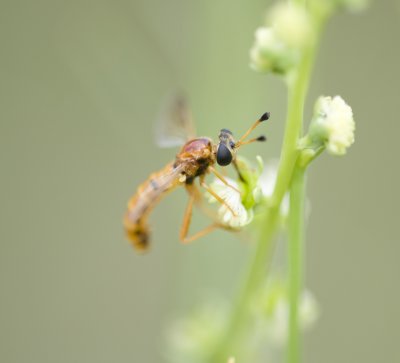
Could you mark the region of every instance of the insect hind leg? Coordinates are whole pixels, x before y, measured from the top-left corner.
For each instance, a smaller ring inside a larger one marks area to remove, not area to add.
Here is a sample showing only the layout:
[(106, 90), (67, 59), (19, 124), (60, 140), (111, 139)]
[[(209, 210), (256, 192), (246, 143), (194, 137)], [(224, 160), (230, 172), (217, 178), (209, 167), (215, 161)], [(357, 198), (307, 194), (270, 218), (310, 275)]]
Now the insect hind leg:
[(189, 237), (188, 236), (190, 226), (191, 222), (193, 209), (193, 205), (196, 204), (202, 207), (202, 196), (198, 189), (193, 185), (187, 185), (186, 188), (189, 194), (189, 198), (188, 203), (186, 207), (182, 224), (180, 231), (180, 239), (182, 243), (189, 243), (195, 240), (204, 236), (218, 228), (220, 228), (219, 224), (215, 222)]
[(192, 193), (189, 197), (188, 203), (186, 207), (182, 224), (180, 231), (180, 240), (185, 243), (186, 243), (187, 236), (189, 228), (191, 223), (193, 207), (194, 201), (196, 196)]
[(217, 223), (212, 223), (214, 224), (209, 225), (193, 235), (189, 237), (185, 236), (181, 236), (181, 239), (182, 243), (189, 243), (210, 233), (216, 229), (220, 227), (219, 226)]

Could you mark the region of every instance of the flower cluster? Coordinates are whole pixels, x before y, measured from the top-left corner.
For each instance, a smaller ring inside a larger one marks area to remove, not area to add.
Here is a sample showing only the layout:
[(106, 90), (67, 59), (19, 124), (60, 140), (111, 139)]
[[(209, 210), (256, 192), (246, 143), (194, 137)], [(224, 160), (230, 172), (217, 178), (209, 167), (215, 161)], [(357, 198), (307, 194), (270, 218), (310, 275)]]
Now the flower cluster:
[[(218, 210), (217, 215), (218, 213), (219, 222), (226, 227), (236, 229), (243, 227), (251, 222), (253, 218), (253, 213), (252, 209), (246, 209), (242, 202), (241, 195), (238, 191), (238, 185), (232, 178), (226, 178), (229, 184), (229, 186), (218, 179), (214, 180), (211, 185), (212, 190), (216, 192), (224, 201), (227, 205), (221, 205)], [(213, 203), (218, 201), (213, 196), (209, 195), (209, 202)]]
[(250, 52), (251, 66), (254, 70), (262, 72), (272, 72), (280, 74), (284, 74), (294, 66), (298, 62), (300, 50), (306, 45), (312, 35), (309, 15), (304, 8), (292, 3), (278, 3), (268, 14), (266, 21), (266, 25), (257, 29), (255, 33), (255, 42)]
[(344, 155), (349, 147), (354, 143), (354, 138), (355, 124), (351, 107), (339, 96), (331, 97), (325, 97), (321, 96), (317, 101), (314, 108), (314, 113), (309, 130), (309, 136), (311, 143), (318, 146), (322, 144), (325, 146), (328, 152), (334, 155)]
[[(258, 165), (255, 169), (245, 158), (238, 157), (236, 162), (240, 171), (241, 178), (237, 182), (231, 178), (225, 177), (229, 185), (224, 184), (220, 179), (215, 179), (210, 185), (211, 189), (216, 192), (221, 199), (226, 203), (220, 206), (217, 213), (218, 220), (221, 225), (229, 229), (234, 229), (238, 230), (252, 222), (254, 214), (254, 210), (262, 201), (261, 187), (259, 185), (259, 180), (263, 167), (262, 159), (258, 157)], [(208, 202), (213, 203), (218, 202), (214, 197), (207, 193)]]

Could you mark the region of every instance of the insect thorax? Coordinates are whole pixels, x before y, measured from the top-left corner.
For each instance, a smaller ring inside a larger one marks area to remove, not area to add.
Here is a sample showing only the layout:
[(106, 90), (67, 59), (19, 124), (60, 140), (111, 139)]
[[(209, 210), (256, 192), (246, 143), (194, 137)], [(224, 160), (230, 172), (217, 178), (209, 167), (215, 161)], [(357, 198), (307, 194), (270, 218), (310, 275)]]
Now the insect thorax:
[(185, 181), (189, 185), (193, 181), (195, 177), (205, 174), (209, 166), (215, 164), (215, 155), (213, 151), (213, 147), (212, 140), (208, 138), (197, 138), (187, 142), (182, 148), (180, 152), (176, 158), (175, 166), (179, 165), (183, 165), (183, 170), (182, 174), (186, 176)]
[(212, 149), (212, 140), (208, 138), (204, 137), (200, 137), (202, 138), (196, 138), (189, 141), (182, 147), (180, 154), (189, 153), (194, 155), (195, 154), (207, 154), (209, 150), (211, 153)]

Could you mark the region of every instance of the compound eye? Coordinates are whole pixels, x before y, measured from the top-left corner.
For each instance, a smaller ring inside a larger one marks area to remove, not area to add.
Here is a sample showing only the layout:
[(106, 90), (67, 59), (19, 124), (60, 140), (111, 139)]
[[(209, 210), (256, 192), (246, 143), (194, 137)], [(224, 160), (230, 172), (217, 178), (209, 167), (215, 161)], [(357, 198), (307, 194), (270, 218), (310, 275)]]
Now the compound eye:
[(221, 143), (220, 143), (218, 147), (216, 158), (217, 158), (217, 163), (221, 166), (226, 166), (230, 164), (231, 163), (233, 158), (232, 153), (225, 144)]

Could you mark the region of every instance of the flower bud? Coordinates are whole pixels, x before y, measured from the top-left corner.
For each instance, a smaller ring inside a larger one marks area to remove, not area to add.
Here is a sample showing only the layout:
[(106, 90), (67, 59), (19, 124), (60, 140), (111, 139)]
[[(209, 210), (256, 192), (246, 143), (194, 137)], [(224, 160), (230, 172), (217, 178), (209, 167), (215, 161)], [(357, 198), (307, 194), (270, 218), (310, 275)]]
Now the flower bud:
[(284, 73), (296, 63), (297, 58), (297, 54), (286, 46), (281, 40), (277, 38), (276, 34), (271, 28), (261, 27), (255, 31), (255, 42), (250, 51), (250, 65), (252, 69), (261, 72), (272, 72), (281, 74)]

